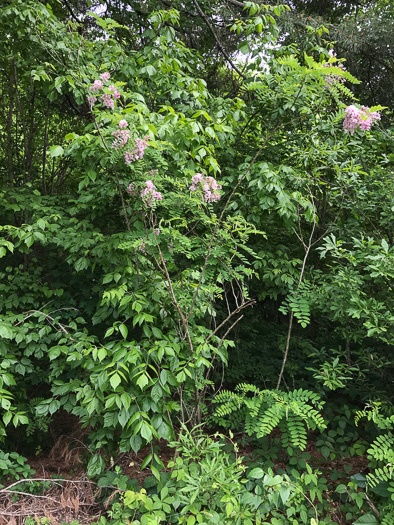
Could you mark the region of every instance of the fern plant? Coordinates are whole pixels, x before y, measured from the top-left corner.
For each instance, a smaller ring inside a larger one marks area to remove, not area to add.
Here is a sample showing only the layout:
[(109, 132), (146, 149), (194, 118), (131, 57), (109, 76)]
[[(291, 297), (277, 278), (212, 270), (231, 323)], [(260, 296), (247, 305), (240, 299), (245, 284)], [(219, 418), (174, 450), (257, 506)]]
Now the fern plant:
[(355, 421), (357, 426), (360, 419), (366, 417), (369, 421), (373, 421), (379, 429), (388, 431), (378, 436), (367, 451), (368, 457), (371, 461), (376, 461), (376, 467), (372, 473), (367, 474), (367, 481), (371, 487), (376, 487), (380, 482), (388, 482), (388, 491), (391, 492), (391, 499), (394, 500), (394, 436), (391, 431), (394, 427), (394, 415), (386, 416), (381, 413), (381, 403), (374, 403), (362, 411), (357, 411)]
[(310, 295), (313, 287), (307, 282), (301, 282), (296, 290), (290, 284), (289, 289), (289, 295), (284, 301), (279, 309), (280, 312), (286, 315), (291, 311), (293, 312), (296, 319), (304, 329), (310, 322)]
[(393, 506), (389, 506), (382, 509), (380, 509), (384, 512), (381, 512), (381, 516), (382, 522), (381, 520), (381, 525), (392, 525), (394, 522), (394, 510)]
[(302, 389), (286, 392), (275, 390), (261, 390), (252, 384), (239, 384), (235, 392), (223, 391), (215, 397), (214, 402), (218, 404), (213, 416), (215, 423), (228, 427), (232, 426), (242, 418), (244, 420), (245, 430), (248, 435), (254, 435), (258, 438), (266, 436), (272, 432), (277, 426), (281, 432), (283, 445), (287, 447), (294, 447), (304, 450), (306, 446), (308, 428), (323, 430), (326, 426), (323, 418), (319, 412), (324, 403), (317, 393)]

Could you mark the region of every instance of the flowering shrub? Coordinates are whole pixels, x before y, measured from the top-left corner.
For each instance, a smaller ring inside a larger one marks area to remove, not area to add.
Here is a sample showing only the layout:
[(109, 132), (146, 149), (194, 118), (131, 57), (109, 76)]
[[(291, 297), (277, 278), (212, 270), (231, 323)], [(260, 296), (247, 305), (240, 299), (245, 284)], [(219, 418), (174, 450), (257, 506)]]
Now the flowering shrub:
[(343, 127), (345, 131), (345, 133), (350, 132), (351, 135), (353, 135), (358, 126), (363, 131), (370, 129), (372, 124), (375, 120), (380, 120), (380, 116), (379, 112), (372, 112), (369, 107), (363, 106), (359, 110), (355, 105), (351, 105), (346, 108), (345, 113), (345, 118), (343, 123)]
[[(156, 187), (152, 181), (149, 180), (145, 182), (145, 187), (139, 192), (136, 183), (130, 183), (127, 189), (126, 188), (127, 193), (133, 197), (135, 197), (139, 194), (144, 201), (147, 206), (151, 207), (155, 201), (164, 199), (163, 198), (160, 192), (156, 191)], [(158, 232), (161, 230), (157, 230)]]
[(153, 206), (155, 201), (158, 200), (162, 200), (162, 196), (160, 192), (156, 191), (156, 187), (155, 186), (151, 180), (149, 180), (145, 182), (145, 186), (147, 186), (141, 191), (141, 196), (144, 201), (146, 206), (152, 207)]
[[(131, 150), (125, 152), (124, 156), (126, 165), (138, 160), (142, 160), (144, 152), (148, 145), (149, 136), (145, 136), (143, 139), (137, 138), (135, 140), (135, 144)], [(111, 147), (116, 150), (126, 146), (130, 138), (130, 131), (126, 129), (128, 126), (127, 120), (123, 119), (119, 123), (119, 129), (111, 133), (115, 138), (115, 139)], [(101, 96), (101, 100), (105, 107), (107, 107), (113, 110), (115, 105), (115, 101), (120, 97), (120, 93), (113, 84), (106, 89), (111, 93), (105, 93)], [(89, 87), (89, 91), (97, 93), (104, 87), (102, 80), (95, 80), (92, 86)], [(91, 111), (97, 101), (97, 96), (92, 96), (87, 97), (87, 98)], [(110, 76), (109, 73), (104, 73), (99, 76), (104, 82), (108, 81)]]
[(111, 147), (116, 150), (120, 147), (124, 147), (127, 143), (130, 137), (130, 131), (125, 129), (120, 129), (113, 132), (112, 133), (113, 136), (117, 139), (113, 142)]
[(108, 93), (103, 93), (101, 96), (101, 100), (105, 107), (113, 110), (115, 106), (115, 100), (120, 99), (120, 93), (113, 84), (106, 88), (103, 83), (108, 82), (110, 75), (108, 72), (106, 72), (100, 75), (101, 80), (98, 79), (94, 81), (93, 85), (89, 87), (89, 91), (94, 94), (88, 98), (88, 102), (91, 109), (92, 109), (97, 101), (97, 97), (103, 89), (107, 89)]
[(148, 145), (149, 136), (145, 136), (144, 139), (135, 138), (135, 145), (132, 151), (131, 152), (127, 151), (125, 154), (125, 160), (126, 164), (131, 164), (133, 161), (138, 160), (142, 160), (144, 153), (145, 150), (149, 144)]
[(201, 173), (198, 173), (192, 177), (192, 184), (190, 187), (190, 191), (194, 192), (198, 191), (202, 191), (204, 195), (205, 202), (214, 202), (220, 199), (221, 196), (219, 192), (221, 189), (221, 187), (214, 178), (209, 176), (205, 176)]

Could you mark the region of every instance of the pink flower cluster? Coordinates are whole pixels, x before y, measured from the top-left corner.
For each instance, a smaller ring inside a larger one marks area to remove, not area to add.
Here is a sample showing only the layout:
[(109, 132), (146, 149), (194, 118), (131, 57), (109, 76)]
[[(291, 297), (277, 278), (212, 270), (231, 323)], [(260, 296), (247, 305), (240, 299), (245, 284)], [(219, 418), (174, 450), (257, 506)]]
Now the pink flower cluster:
[(111, 95), (107, 94), (105, 94), (101, 96), (101, 101), (103, 102), (104, 106), (113, 110), (114, 108), (115, 102)]
[[(92, 86), (90, 86), (88, 90), (95, 93), (87, 98), (91, 110), (97, 101), (97, 96), (102, 89), (105, 89), (104, 83), (108, 81), (110, 77), (110, 73), (106, 72), (100, 75), (100, 80), (95, 80)], [(112, 85), (107, 88), (110, 93), (105, 93), (101, 95), (101, 100), (105, 107), (109, 108), (113, 110), (115, 105), (115, 100), (119, 99), (121, 95), (114, 85)]]
[(112, 95), (116, 100), (120, 98), (120, 93), (113, 84), (108, 87), (108, 89), (112, 94)]
[(91, 110), (92, 110), (95, 103), (97, 101), (97, 97), (91, 96), (89, 97), (87, 97), (88, 102)]
[(198, 173), (192, 177), (192, 184), (189, 189), (193, 192), (196, 191), (203, 191), (204, 197), (205, 202), (214, 202), (219, 200), (221, 196), (219, 192), (221, 190), (222, 186), (218, 184), (214, 178), (209, 176), (205, 176), (201, 173)]
[[(135, 138), (135, 145), (132, 151), (126, 151), (124, 155), (126, 164), (130, 164), (134, 161), (142, 159), (146, 148), (149, 144), (148, 145), (149, 136), (145, 136), (144, 139)], [(116, 150), (121, 147), (125, 147), (130, 139), (130, 130), (125, 129), (128, 125), (127, 121), (123, 118), (119, 123), (119, 129), (111, 133), (116, 138), (112, 144), (112, 148)]]
[(146, 148), (149, 144), (148, 145), (149, 136), (145, 136), (144, 139), (135, 139), (135, 146), (131, 152), (126, 152), (125, 155), (125, 160), (126, 164), (130, 164), (134, 161), (139, 159), (140, 160), (143, 158), (144, 152)]
[(92, 86), (90, 86), (89, 90), (92, 91), (96, 91), (100, 90), (103, 86), (103, 82), (102, 84), (101, 80), (95, 80)]
[(156, 187), (155, 186), (151, 180), (149, 180), (145, 182), (145, 186), (146, 186), (141, 192), (141, 196), (144, 201), (146, 206), (152, 207), (155, 201), (158, 200), (162, 200), (163, 197), (162, 197), (161, 193), (156, 191)]
[(364, 131), (370, 129), (372, 124), (376, 120), (380, 120), (380, 114), (377, 112), (370, 112), (368, 107), (363, 106), (359, 109), (353, 105), (351, 105), (346, 108), (345, 112), (345, 116), (343, 126), (345, 133), (349, 132), (352, 136), (357, 127)]
[(112, 143), (112, 147), (116, 150), (120, 147), (122, 147), (126, 145), (130, 137), (130, 131), (125, 129), (119, 129), (113, 132), (112, 131), (112, 135), (116, 137), (115, 138), (114, 142)]

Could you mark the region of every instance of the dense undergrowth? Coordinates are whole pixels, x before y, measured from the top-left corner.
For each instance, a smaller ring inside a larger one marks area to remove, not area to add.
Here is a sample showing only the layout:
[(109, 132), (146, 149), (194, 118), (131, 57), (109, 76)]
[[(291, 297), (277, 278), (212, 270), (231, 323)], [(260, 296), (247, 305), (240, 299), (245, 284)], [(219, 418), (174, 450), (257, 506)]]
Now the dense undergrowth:
[[(0, 9), (1, 138), (0, 189), (0, 525), (47, 525), (270, 524), (275, 525), (392, 524), (394, 520), (393, 312), (393, 215), (394, 205), (392, 111), (381, 88), (389, 83), (391, 50), (382, 50), (388, 37), (393, 18), (393, 8), (383, 1), (362, 7), (347, 3), (349, 18), (341, 23), (327, 6), (324, 19), (307, 13), (314, 5), (238, 2), (150, 2), (106, 3), (109, 19), (98, 5), (70, 1), (52, 6), (33, 0), (9, 0)], [(366, 51), (374, 44), (382, 67), (365, 74)], [(352, 27), (362, 31), (362, 44), (333, 37)]]

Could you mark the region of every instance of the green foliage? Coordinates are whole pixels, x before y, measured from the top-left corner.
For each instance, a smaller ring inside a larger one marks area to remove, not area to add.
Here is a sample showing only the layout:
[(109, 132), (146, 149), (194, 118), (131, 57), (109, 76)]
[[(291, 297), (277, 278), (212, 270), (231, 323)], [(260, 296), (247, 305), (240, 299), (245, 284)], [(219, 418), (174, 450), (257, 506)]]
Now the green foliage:
[[(393, 479), (392, 465), (394, 456), (394, 436), (390, 431), (377, 437), (368, 450), (369, 460), (376, 460), (376, 466), (373, 473), (368, 474), (367, 478), (370, 485), (374, 487), (381, 482), (391, 482), (389, 491), (394, 493), (394, 483), (390, 481)], [(361, 418), (366, 416), (370, 419), (381, 429), (393, 429), (393, 416), (387, 417), (382, 416), (379, 412), (379, 407), (375, 405), (368, 410), (358, 412), (356, 418), (356, 423)]]
[(110, 514), (112, 525), (118, 525), (128, 519), (132, 523), (144, 525), (155, 525), (165, 520), (169, 523), (201, 523), (207, 525), (213, 523), (231, 523), (245, 525), (264, 522), (269, 519), (284, 519), (283, 524), (310, 523), (311, 516), (316, 516), (316, 511), (305, 494), (309, 491), (322, 502), (321, 494), (323, 487), (318, 479), (318, 472), (314, 472), (308, 465), (306, 474), (293, 470), (291, 477), (285, 474), (275, 474), (270, 468), (264, 469), (257, 467), (246, 470), (242, 457), (238, 457), (236, 447), (223, 436), (216, 434), (212, 438), (200, 433), (198, 427), (190, 433), (184, 428), (179, 437), (179, 441), (170, 443), (176, 450), (176, 456), (168, 465), (170, 473), (156, 471), (152, 468), (153, 476), (144, 481), (145, 489), (126, 490), (118, 503), (113, 504)]
[(281, 432), (284, 446), (305, 449), (307, 441), (307, 429), (316, 429), (323, 430), (326, 426), (323, 418), (319, 412), (324, 403), (317, 393), (301, 389), (289, 392), (262, 390), (252, 385), (242, 384), (237, 387), (236, 392), (223, 391), (215, 397), (214, 402), (221, 404), (215, 409), (213, 420), (218, 423), (225, 424), (226, 416), (230, 416), (230, 426), (231, 424), (231, 414), (241, 411), (245, 419), (245, 430), (248, 435), (254, 435), (258, 438), (264, 437), (272, 432), (278, 426)]
[(347, 364), (339, 362), (339, 358), (337, 357), (330, 363), (326, 361), (321, 365), (319, 369), (309, 368), (307, 369), (315, 372), (313, 376), (316, 380), (320, 380), (323, 384), (331, 390), (335, 390), (339, 388), (345, 388), (346, 382), (352, 379), (351, 373), (358, 370), (357, 368), (353, 367), (349, 367)]
[(279, 311), (285, 315), (290, 311), (294, 313), (294, 316), (304, 329), (310, 322), (310, 306), (308, 296), (310, 295), (310, 291), (311, 287), (308, 283), (302, 282), (295, 291), (290, 283), (289, 288), (289, 294), (283, 303), (279, 310)]
[[(168, 11), (157, 0), (131, 1), (128, 10), (109, 0), (105, 19), (74, 0), (51, 7), (35, 0), (9, 0), (0, 9), (0, 60), (2, 109), (0, 121), (0, 434), (3, 453), (2, 482), (32, 474), (23, 456), (50, 448), (65, 413), (87, 430), (86, 470), (113, 503), (107, 517), (117, 523), (218, 523), (327, 524), (339, 518), (330, 512), (336, 505), (349, 521), (374, 520), (367, 495), (381, 511), (382, 520), (389, 520), (392, 479), (392, 415), (373, 410), (357, 414), (370, 420), (358, 430), (344, 421), (372, 397), (389, 406), (392, 401), (393, 293), (393, 169), (391, 111), (383, 111), (389, 88), (371, 94), (375, 86), (390, 86), (387, 43), (392, 12), (383, 1), (372, 7), (336, 6), (349, 20), (340, 21), (341, 31), (352, 27), (360, 41), (348, 46), (337, 28), (339, 16), (320, 2), (323, 20), (315, 19), (316, 2), (293, 2), (292, 7), (245, 2), (174, 1)], [(266, 450), (248, 465), (224, 439), (186, 430), (206, 420), (258, 438)], [(344, 109), (369, 91), (373, 111), (382, 111), (382, 120), (369, 129), (343, 133)], [(368, 453), (373, 475), (352, 477), (338, 465), (330, 482), (308, 463), (364, 457), (367, 439), (373, 442)], [(143, 491), (116, 467), (107, 466), (120, 453), (140, 453), (145, 445), (151, 446), (140, 467), (152, 469)], [(166, 472), (156, 443), (172, 440), (177, 455)], [(382, 68), (367, 62), (363, 45), (374, 50), (372, 34), (376, 35)], [(353, 49), (348, 63), (333, 54), (334, 39), (345, 53)], [(101, 90), (90, 90), (101, 74), (112, 79)], [(121, 128), (128, 133), (127, 147), (115, 144)], [(386, 431), (376, 438), (371, 423)], [(196, 175), (206, 181), (193, 188)], [(366, 83), (358, 83), (358, 66)], [(148, 194), (152, 184), (160, 198)], [(329, 391), (336, 390), (339, 409)], [(133, 149), (143, 141), (146, 152)]]
[(0, 451), (0, 482), (4, 484), (4, 481), (9, 480), (13, 481), (25, 478), (30, 478), (35, 472), (28, 464), (26, 458), (15, 452), (7, 453)]

